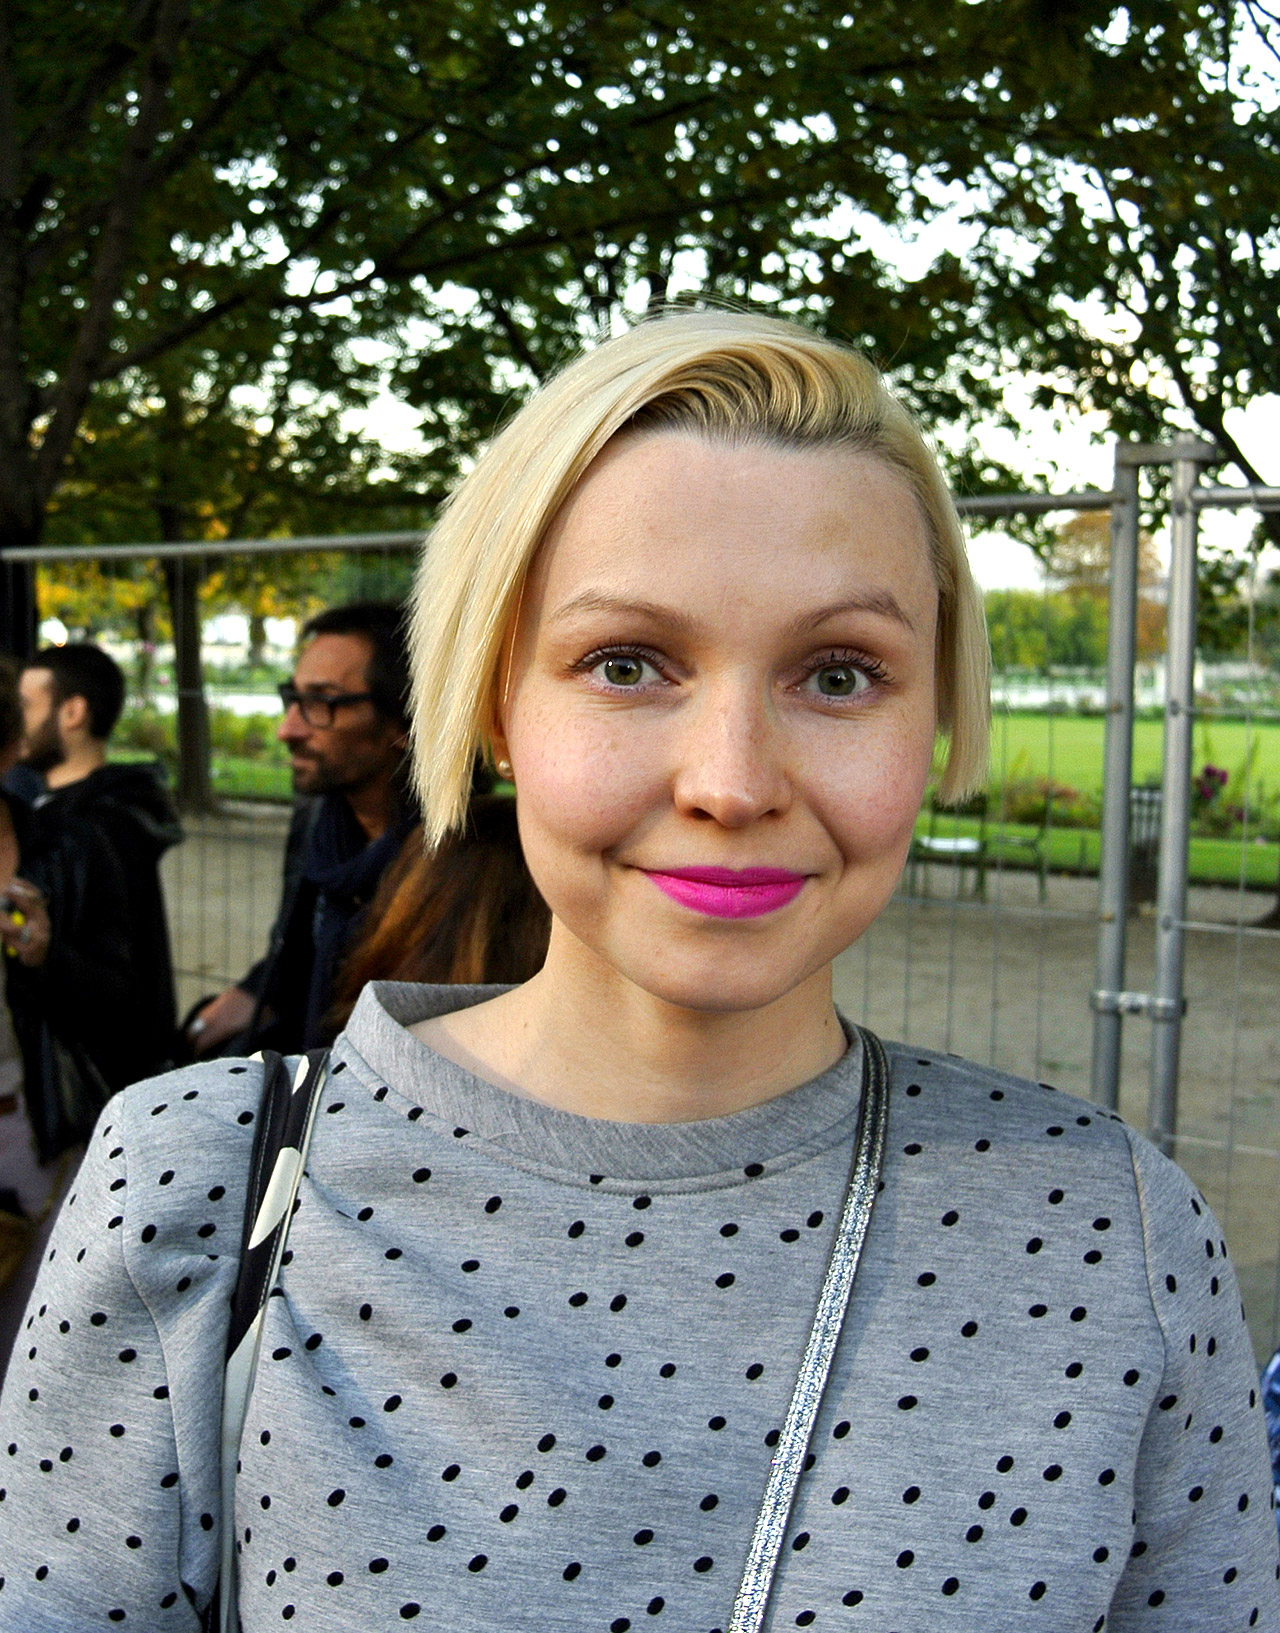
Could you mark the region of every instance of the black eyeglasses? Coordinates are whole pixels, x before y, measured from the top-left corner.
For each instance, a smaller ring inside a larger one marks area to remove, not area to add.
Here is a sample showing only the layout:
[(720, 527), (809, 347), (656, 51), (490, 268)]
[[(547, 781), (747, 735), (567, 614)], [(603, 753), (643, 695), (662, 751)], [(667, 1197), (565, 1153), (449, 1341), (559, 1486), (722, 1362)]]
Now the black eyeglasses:
[(335, 723), (335, 711), (340, 707), (373, 700), (373, 694), (369, 692), (328, 694), (304, 693), (291, 683), (281, 683), (277, 689), (286, 714), (293, 705), (297, 705), (305, 722), (312, 728), (330, 729)]

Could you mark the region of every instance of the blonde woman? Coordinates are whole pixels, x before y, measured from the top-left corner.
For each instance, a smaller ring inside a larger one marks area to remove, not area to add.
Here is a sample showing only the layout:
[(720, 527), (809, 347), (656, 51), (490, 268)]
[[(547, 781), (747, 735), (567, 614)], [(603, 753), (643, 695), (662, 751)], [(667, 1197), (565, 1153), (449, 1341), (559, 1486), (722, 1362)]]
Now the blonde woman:
[[(1087, 1104), (949, 1057), (890, 1045), (885, 1100), (878, 1044), (832, 1008), (831, 963), (882, 911), (900, 874), (939, 730), (948, 737), (944, 789), (957, 795), (983, 781), (987, 709), (983, 622), (950, 498), (922, 436), (861, 358), (791, 325), (741, 316), (681, 314), (644, 324), (571, 365), (512, 420), (459, 489), (426, 548), (415, 618), (417, 766), (427, 835), (438, 842), (462, 821), (477, 747), (514, 781), (525, 858), (553, 917), (545, 966), (514, 989), (373, 985), (335, 1048), (238, 1455), (233, 1515), (220, 1509), (217, 1441), (222, 1356), (261, 1067), (223, 1061), (137, 1087), (108, 1108), (38, 1289), (5, 1397), (2, 1629), (195, 1628), (216, 1584), (221, 1526), (234, 1526), (242, 1627), (256, 1633), (294, 1621), (310, 1633), (418, 1624), (455, 1633), (662, 1628), (1197, 1630), (1280, 1626), (1263, 1431), (1237, 1290), (1216, 1225), (1187, 1179), (1117, 1120)], [(867, 1130), (888, 1103), (881, 1171)]]

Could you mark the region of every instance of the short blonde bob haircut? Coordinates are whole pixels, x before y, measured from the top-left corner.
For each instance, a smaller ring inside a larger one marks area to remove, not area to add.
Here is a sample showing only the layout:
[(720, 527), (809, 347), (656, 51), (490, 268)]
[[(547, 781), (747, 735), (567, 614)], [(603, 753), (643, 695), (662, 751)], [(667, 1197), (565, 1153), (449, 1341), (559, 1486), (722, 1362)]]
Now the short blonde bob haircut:
[(415, 772), (428, 844), (435, 844), (464, 820), (476, 751), (488, 753), (500, 703), (500, 671), (527, 572), (556, 514), (601, 450), (618, 435), (682, 432), (739, 445), (755, 441), (786, 449), (844, 448), (878, 457), (907, 480), (924, 517), (939, 598), (936, 656), (938, 726), (948, 739), (940, 786), (940, 797), (953, 801), (977, 790), (985, 781), (989, 722), (989, 658), (982, 603), (969, 568), (959, 520), (939, 467), (918, 427), (862, 356), (788, 321), (714, 310), (672, 312), (646, 321), (580, 357), (536, 392), (484, 452), (448, 501), (428, 539), (415, 586), (411, 631)]

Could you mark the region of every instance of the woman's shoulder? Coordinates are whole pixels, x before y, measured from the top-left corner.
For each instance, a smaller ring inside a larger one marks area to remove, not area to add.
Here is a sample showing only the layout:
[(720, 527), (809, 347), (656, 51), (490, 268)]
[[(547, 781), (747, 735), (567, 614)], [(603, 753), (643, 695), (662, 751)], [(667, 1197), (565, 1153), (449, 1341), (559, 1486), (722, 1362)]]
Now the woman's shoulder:
[(112, 1099), (102, 1113), (101, 1134), (112, 1124), (125, 1140), (130, 1162), (145, 1160), (151, 1153), (171, 1150), (176, 1141), (244, 1145), (246, 1152), (251, 1144), (263, 1086), (264, 1065), (261, 1057), (217, 1059), (177, 1068), (134, 1083)]
[(233, 1261), (238, 1255), (251, 1149), (260, 1106), (264, 1068), (260, 1059), (219, 1059), (174, 1070), (133, 1084), (108, 1102), (89, 1141), (82, 1178), (86, 1184), (96, 1174), (102, 1178), (111, 1205), (107, 1228), (119, 1232), (126, 1263), (136, 1278), (169, 1281), (173, 1258), (196, 1256), (206, 1267)]
[(892, 1082), (891, 1125), (908, 1142), (953, 1152), (961, 1161), (970, 1154), (1004, 1156), (999, 1168), (1002, 1185), (1041, 1186), (1046, 1173), (1103, 1186), (1118, 1207), (1126, 1201), (1148, 1244), (1171, 1233), (1215, 1237), (1213, 1258), (1226, 1253), (1207, 1201), (1186, 1173), (1114, 1112), (1046, 1082), (1030, 1080), (947, 1053), (898, 1043), (886, 1043)]
[(1006, 1149), (1041, 1150), (1057, 1161), (1119, 1169), (1140, 1183), (1145, 1174), (1152, 1185), (1193, 1190), (1186, 1176), (1116, 1112), (1043, 1081), (1031, 1080), (942, 1051), (886, 1042), (893, 1096), (891, 1116), (930, 1128), (938, 1138), (959, 1146)]
[[(3, 1394), (4, 1435), (15, 1461), (7, 1468), (8, 1509), (16, 1507), (33, 1561), (52, 1558), (66, 1594), (127, 1593), (115, 1556), (127, 1513), (139, 1515), (138, 1567), (209, 1588), (216, 1574), (219, 1415), (231, 1293), (240, 1256), (249, 1160), (263, 1076), (262, 1062), (226, 1060), (199, 1064), (137, 1083), (113, 1098), (104, 1109), (58, 1216)], [(79, 1483), (74, 1519), (66, 1480), (56, 1495), (41, 1472), (73, 1457)], [(40, 1554), (64, 1528), (76, 1532), (79, 1567), (68, 1554)], [(93, 1616), (68, 1614), (58, 1625), (106, 1626), (106, 1609)], [(34, 1612), (47, 1607), (38, 1594), (28, 1604), (40, 1627), (55, 1625)], [(42, 1578), (34, 1563), (26, 1581)]]
[(1109, 1139), (1108, 1125), (1123, 1125), (1119, 1115), (1045, 1081), (1035, 1081), (943, 1051), (885, 1040), (885, 1049), (890, 1064), (892, 1085), (897, 1095), (925, 1106), (945, 1103), (951, 1115), (964, 1111), (969, 1117), (1048, 1126), (1070, 1122), (1077, 1128), (1098, 1130), (1093, 1138)]

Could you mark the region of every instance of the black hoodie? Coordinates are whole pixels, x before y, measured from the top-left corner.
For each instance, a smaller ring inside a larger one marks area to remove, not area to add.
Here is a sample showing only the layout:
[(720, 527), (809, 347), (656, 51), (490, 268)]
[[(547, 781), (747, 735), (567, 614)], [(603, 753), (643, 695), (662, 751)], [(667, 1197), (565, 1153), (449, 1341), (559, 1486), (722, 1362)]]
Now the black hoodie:
[(144, 764), (110, 764), (73, 783), (40, 795), (21, 826), (21, 872), (47, 896), (52, 924), (51, 952), (38, 970), (10, 965), (10, 997), (24, 1058), (28, 1104), (41, 1153), (45, 1157), (85, 1136), (104, 1096), (163, 1068), (171, 1059), (176, 1017), (170, 946), (158, 869), (161, 854), (183, 837), (173, 806), (154, 768)]

